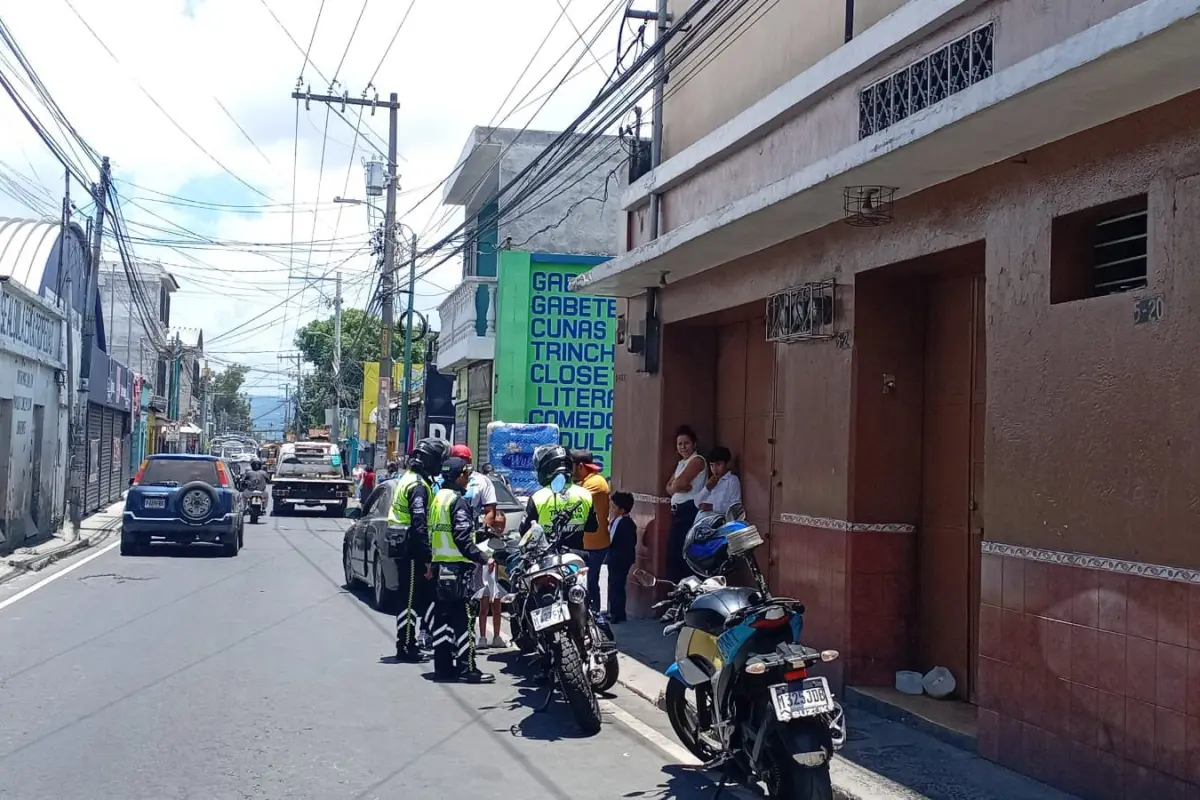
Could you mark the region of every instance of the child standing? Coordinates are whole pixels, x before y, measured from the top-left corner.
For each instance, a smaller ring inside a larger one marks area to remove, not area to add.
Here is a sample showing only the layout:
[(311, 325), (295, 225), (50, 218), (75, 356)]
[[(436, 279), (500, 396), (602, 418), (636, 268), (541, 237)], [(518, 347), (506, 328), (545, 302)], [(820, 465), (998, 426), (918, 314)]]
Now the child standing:
[(636, 560), (637, 534), (637, 526), (630, 516), (634, 503), (634, 497), (629, 492), (617, 492), (611, 495), (610, 512), (610, 544), (607, 556), (608, 578), (608, 594), (610, 621), (615, 624), (626, 621), (626, 584), (628, 575)]

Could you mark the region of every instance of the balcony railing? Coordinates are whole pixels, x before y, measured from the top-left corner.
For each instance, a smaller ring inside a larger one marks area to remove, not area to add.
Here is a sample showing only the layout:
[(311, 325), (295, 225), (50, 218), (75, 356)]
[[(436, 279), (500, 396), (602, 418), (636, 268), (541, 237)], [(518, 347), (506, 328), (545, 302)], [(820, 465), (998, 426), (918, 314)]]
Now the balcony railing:
[(475, 361), (493, 359), (496, 324), (496, 278), (472, 276), (465, 279), (446, 299), (438, 308), (442, 327), (438, 344), (439, 350), (438, 365), (441, 370), (460, 369)]

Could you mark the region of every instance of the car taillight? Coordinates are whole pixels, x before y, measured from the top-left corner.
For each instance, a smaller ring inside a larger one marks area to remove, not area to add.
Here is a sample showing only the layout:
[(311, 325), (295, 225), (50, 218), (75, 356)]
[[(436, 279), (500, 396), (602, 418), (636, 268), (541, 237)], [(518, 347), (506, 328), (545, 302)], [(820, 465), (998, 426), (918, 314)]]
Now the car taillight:
[(148, 464), (148, 460), (143, 460), (140, 465), (136, 473), (133, 481), (134, 485), (140, 485), (143, 476)]
[(223, 488), (227, 488), (231, 485), (224, 464), (218, 461), (216, 464), (216, 468), (219, 486)]

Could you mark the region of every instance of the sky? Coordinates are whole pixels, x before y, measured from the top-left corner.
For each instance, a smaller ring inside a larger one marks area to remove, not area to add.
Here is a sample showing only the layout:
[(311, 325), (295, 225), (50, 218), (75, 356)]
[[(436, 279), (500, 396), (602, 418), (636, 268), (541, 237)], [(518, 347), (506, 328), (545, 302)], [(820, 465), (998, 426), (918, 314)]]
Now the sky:
[[(299, 81), (314, 93), (326, 93), (336, 76), (335, 94), (359, 96), (370, 82), (383, 98), (394, 90), (400, 102), (398, 133), (399, 218), (429, 244), (461, 222), (461, 210), (441, 205), (441, 182), (452, 171), (475, 124), (560, 130), (585, 108), (614, 67), (621, 0), (218, 0), (0, 0), (0, 17), (76, 131), (98, 152), (109, 157), (137, 259), (162, 262), (182, 284), (172, 306), (172, 325), (203, 329), (211, 367), (241, 362), (253, 369), (246, 388), (253, 394), (273, 394), (285, 379), (277, 355), (292, 350), (294, 331), (308, 321), (331, 315), (332, 280), (306, 280), (342, 273), (347, 307), (364, 307), (374, 274), (367, 207), (332, 203), (334, 197), (364, 198), (363, 158), (379, 156), (387, 141), (387, 109), (366, 112), (356, 135), (359, 109), (347, 107), (344, 121), (319, 102), (307, 107), (289, 97)], [(16, 108), (0, 90), (0, 172), (22, 183), (27, 193), (0, 193), (0, 217), (57, 217), (63, 190), (63, 169)], [(416, 286), (416, 305), (437, 329), (436, 307), (462, 276), (457, 257), (434, 270)], [(69, 140), (25, 84), (11, 53), (0, 44), (0, 68), (60, 142)], [(83, 187), (71, 186), (80, 225), (93, 208)]]

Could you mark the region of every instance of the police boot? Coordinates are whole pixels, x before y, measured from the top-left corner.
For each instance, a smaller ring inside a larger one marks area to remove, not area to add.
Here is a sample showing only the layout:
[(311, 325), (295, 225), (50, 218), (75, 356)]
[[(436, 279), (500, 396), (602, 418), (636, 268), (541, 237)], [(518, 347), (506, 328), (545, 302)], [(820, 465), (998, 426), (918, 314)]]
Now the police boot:
[(495, 675), (490, 673), (485, 673), (477, 668), (472, 668), (463, 671), (458, 677), (459, 682), (470, 684), (490, 684), (495, 683), (496, 679)]
[(397, 643), (396, 654), (397, 661), (405, 663), (423, 663), (427, 658), (417, 646)]

